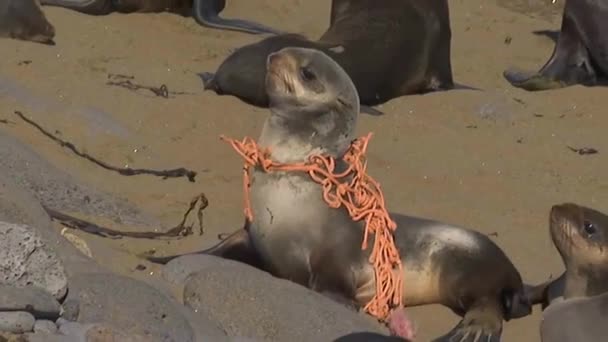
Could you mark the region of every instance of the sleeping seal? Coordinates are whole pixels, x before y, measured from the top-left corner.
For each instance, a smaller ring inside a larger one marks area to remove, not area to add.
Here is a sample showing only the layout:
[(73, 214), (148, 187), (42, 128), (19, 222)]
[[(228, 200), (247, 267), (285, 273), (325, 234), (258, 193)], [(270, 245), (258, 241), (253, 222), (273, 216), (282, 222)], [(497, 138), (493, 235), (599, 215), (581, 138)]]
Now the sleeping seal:
[(270, 33), (277, 34), (281, 32), (257, 23), (239, 19), (227, 19), (219, 17), (219, 13), (225, 8), (226, 0), (42, 0), (42, 5), (58, 6), (78, 11), (82, 13), (93, 15), (105, 15), (115, 11), (124, 13), (141, 12), (161, 12), (168, 11), (187, 16), (191, 14), (199, 24), (205, 27), (228, 30), (232, 30), (254, 34)]
[(41, 43), (49, 45), (54, 45), (55, 30), (53, 26), (47, 19), (41, 8), (38, 0), (4, 0), (0, 2), (0, 37), (10, 38)]
[[(266, 172), (256, 167), (251, 174), (250, 196), (253, 219), (247, 226), (211, 249), (204, 252), (256, 265), (279, 277), (290, 280), (336, 299), (342, 299), (358, 307), (366, 305), (375, 294), (376, 282), (373, 266), (369, 261), (370, 252), (361, 248), (365, 230), (363, 221), (353, 221), (344, 207), (332, 208), (324, 201), (321, 186), (313, 181), (306, 172)], [(393, 237), (402, 262), (403, 306), (411, 306), (440, 303), (464, 318), (452, 331), (437, 341), (447, 341), (451, 338), (460, 341), (499, 341), (503, 321), (530, 314), (530, 307), (526, 301), (520, 274), (503, 251), (486, 236), (478, 232), (426, 219), (393, 214), (391, 218), (398, 224)], [(269, 55), (267, 63), (266, 90), (269, 96), (271, 113), (264, 125), (257, 143), (263, 148), (270, 148), (272, 160), (281, 163), (302, 163), (312, 154), (329, 155), (336, 159), (336, 168), (343, 168), (346, 161), (342, 157), (353, 141), (359, 110), (359, 99), (354, 85), (344, 70), (326, 54), (315, 49), (286, 48)], [(174, 257), (147, 258), (154, 262), (163, 263)]]
[(220, 95), (232, 95), (249, 104), (261, 107), (268, 107), (268, 97), (265, 90), (266, 60), (269, 54), (286, 47), (299, 47), (316, 49), (328, 55), (342, 67), (353, 81), (358, 92), (361, 105), (374, 106), (404, 95), (454, 88), (450, 56), (451, 32), (447, 0), (384, 0), (380, 2), (372, 0), (332, 0), (330, 26), (317, 42), (297, 34), (287, 34), (270, 37), (238, 49), (225, 59), (215, 73), (200, 73), (205, 89), (213, 91)]
[(580, 84), (591, 86), (600, 82), (604, 83), (608, 74), (608, 0), (566, 0), (562, 21), (561, 31), (552, 55), (543, 67), (537, 73), (511, 69), (504, 72), (504, 77), (514, 86), (530, 91), (554, 89)]
[(570, 203), (552, 206), (550, 217), (550, 232), (552, 240), (564, 263), (565, 271), (560, 277), (528, 289), (531, 304), (543, 304), (543, 320), (541, 324), (541, 337), (543, 342), (572, 342), (585, 341), (594, 342), (604, 341), (608, 335), (608, 267), (608, 216), (596, 210)]

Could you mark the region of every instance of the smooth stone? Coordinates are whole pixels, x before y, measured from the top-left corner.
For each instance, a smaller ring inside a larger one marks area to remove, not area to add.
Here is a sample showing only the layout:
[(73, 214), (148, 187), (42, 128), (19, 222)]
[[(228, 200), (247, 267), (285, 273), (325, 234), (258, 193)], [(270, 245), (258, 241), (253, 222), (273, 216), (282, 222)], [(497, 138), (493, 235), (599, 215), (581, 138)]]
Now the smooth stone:
[(86, 324), (75, 322), (67, 321), (61, 318), (57, 320), (58, 330), (60, 334), (74, 338), (84, 341), (85, 339), (85, 335), (87, 331), (91, 324)]
[(35, 320), (34, 316), (28, 312), (22, 311), (14, 311), (12, 312), (0, 312), (0, 331), (15, 333), (21, 333), (30, 332), (34, 329)]
[(92, 323), (103, 322), (130, 335), (146, 335), (149, 341), (161, 341), (192, 342), (201, 340), (196, 338), (192, 325), (197, 324), (197, 336), (203, 335), (214, 341), (225, 341), (227, 336), (211, 321), (206, 321), (196, 316), (196, 321), (190, 322), (185, 314), (187, 310), (179, 303), (155, 288), (141, 281), (118, 275), (101, 273), (75, 275), (70, 281), (70, 289), (66, 300), (79, 300), (79, 308), (78, 323)]
[(80, 305), (79, 300), (75, 299), (68, 299), (64, 301), (62, 305), (63, 311), (61, 315), (63, 319), (70, 321), (76, 321), (78, 320), (79, 312), (79, 307)]
[[(290, 281), (276, 278), (267, 273), (244, 264), (228, 260), (219, 260), (215, 257), (207, 255), (208, 263), (217, 261), (217, 267), (206, 267), (204, 271), (192, 274), (188, 277), (184, 289), (184, 303), (202, 317), (219, 323), (221, 328), (230, 336), (253, 338), (262, 340), (287, 341), (330, 341), (350, 333), (365, 331), (381, 333), (387, 333), (386, 329), (375, 321), (372, 317), (360, 314), (322, 295)], [(226, 262), (233, 263), (229, 267), (225, 266)]]
[(31, 333), (23, 334), (27, 342), (85, 342), (84, 337), (80, 338), (76, 336), (68, 336), (56, 333), (55, 334), (36, 332), (38, 333)]
[(189, 275), (202, 271), (208, 268), (227, 267), (234, 265), (230, 260), (218, 258), (210, 258), (206, 255), (196, 254), (186, 255), (174, 259), (167, 263), (162, 269), (161, 274), (163, 279), (172, 284), (177, 285), (184, 285), (185, 282)]
[(36, 320), (36, 321), (33, 328), (35, 333), (43, 333), (52, 334), (57, 333), (58, 329), (56, 325), (53, 321), (47, 320)]
[(20, 287), (0, 285), (0, 311), (28, 311), (38, 319), (48, 319), (55, 320), (59, 317), (61, 309), (61, 305), (51, 294), (44, 290), (32, 286)]
[(608, 333), (608, 292), (597, 296), (563, 299), (554, 301), (543, 311), (540, 329), (541, 341), (546, 342), (570, 342), (587, 341), (591, 342), (600, 341), (606, 341)]
[(47, 246), (35, 229), (29, 226), (4, 222), (0, 222), (0, 284), (19, 287), (34, 286), (45, 290), (59, 300), (65, 297), (67, 290), (67, 276), (61, 261), (51, 248)]

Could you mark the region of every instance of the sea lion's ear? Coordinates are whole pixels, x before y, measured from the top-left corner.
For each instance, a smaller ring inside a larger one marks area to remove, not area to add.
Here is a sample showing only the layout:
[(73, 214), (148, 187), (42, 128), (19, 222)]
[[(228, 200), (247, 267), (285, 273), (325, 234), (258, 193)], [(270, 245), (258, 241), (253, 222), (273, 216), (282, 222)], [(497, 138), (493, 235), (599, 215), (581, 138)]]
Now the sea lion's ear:
[(332, 47), (331, 46), (328, 50), (333, 52), (336, 53), (341, 53), (345, 51), (345, 50), (344, 46), (340, 45)]

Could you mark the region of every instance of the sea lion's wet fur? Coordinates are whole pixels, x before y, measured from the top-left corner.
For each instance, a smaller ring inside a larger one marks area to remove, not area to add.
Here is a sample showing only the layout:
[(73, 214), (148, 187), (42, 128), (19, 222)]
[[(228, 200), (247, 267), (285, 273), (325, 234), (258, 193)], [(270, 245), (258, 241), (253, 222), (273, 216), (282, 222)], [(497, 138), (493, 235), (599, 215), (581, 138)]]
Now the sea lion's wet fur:
[(504, 77), (514, 86), (530, 91), (556, 89), (577, 84), (590, 86), (598, 84), (606, 84), (608, 73), (608, 24), (608, 0), (566, 0), (563, 14), (561, 30), (556, 45), (550, 58), (538, 72), (534, 72), (511, 69), (504, 72)]
[(53, 25), (49, 22), (41, 8), (38, 0), (4, 0), (0, 2), (0, 37), (10, 38), (41, 43), (49, 45), (54, 45), (55, 30)]
[(599, 341), (604, 338), (608, 332), (605, 323), (608, 318), (608, 216), (594, 209), (570, 203), (552, 206), (549, 222), (551, 238), (563, 261), (566, 271), (556, 279), (528, 288), (529, 301), (533, 304), (543, 304), (543, 320), (541, 324), (541, 337), (543, 342), (552, 342), (573, 341), (574, 337), (581, 341)]
[(301, 35), (289, 34), (270, 37), (238, 49), (221, 64), (212, 78), (208, 72), (204, 79), (205, 89), (213, 90), (220, 95), (232, 95), (249, 104), (261, 107), (268, 107), (268, 97), (264, 88), (266, 57), (271, 53), (286, 47), (314, 48), (325, 53), (333, 59), (345, 70), (356, 86), (361, 104), (371, 106), (383, 103), (393, 98), (409, 94), (454, 88), (450, 56), (451, 32), (447, 0), (385, 0), (381, 2), (369, 0), (333, 0), (329, 28), (316, 42)]
[[(252, 172), (250, 196), (254, 217), (250, 224), (207, 252), (252, 264), (261, 263), (263, 269), (279, 277), (288, 279), (334, 298), (342, 298), (360, 308), (372, 299), (375, 293), (375, 275), (369, 257), (373, 243), (373, 235), (366, 250), (361, 249), (365, 222), (353, 222), (345, 208), (332, 209), (322, 198), (322, 188), (303, 172), (264, 172), (258, 168)], [(530, 313), (530, 308), (523, 295), (523, 286), (519, 273), (502, 250), (486, 236), (478, 232), (426, 219), (390, 214), (398, 226), (394, 237), (403, 262), (403, 304), (407, 306), (442, 303), (464, 318), (443, 340), (468, 334), (473, 342), (475, 336), (491, 342), (500, 338), (503, 319), (519, 318)], [(338, 169), (345, 167), (342, 157), (354, 137), (359, 108), (359, 102), (355, 86), (342, 68), (325, 54), (315, 49), (286, 48), (269, 55), (265, 88), (269, 94), (271, 115), (265, 122), (258, 144), (263, 148), (270, 148), (272, 160), (283, 163), (302, 162), (311, 154), (323, 153), (335, 157)], [(259, 256), (250, 262), (251, 251), (243, 252), (249, 245)], [(153, 261), (166, 261), (156, 258), (149, 258)], [(236, 249), (243, 253), (229, 253)]]

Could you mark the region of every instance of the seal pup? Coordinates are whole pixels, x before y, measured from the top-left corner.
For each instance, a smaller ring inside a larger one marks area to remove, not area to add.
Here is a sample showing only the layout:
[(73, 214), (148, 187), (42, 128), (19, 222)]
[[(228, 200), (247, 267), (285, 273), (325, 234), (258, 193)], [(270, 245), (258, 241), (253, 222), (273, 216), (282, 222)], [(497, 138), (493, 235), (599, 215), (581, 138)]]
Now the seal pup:
[(541, 324), (541, 337), (543, 342), (588, 341), (604, 341), (608, 333), (608, 326), (604, 323), (608, 322), (608, 216), (596, 210), (572, 203), (566, 203), (552, 206), (549, 220), (551, 238), (564, 263), (565, 271), (560, 277), (528, 289), (529, 300), (533, 304), (543, 304), (543, 320)]
[[(254, 218), (244, 229), (238, 231), (215, 247), (215, 255), (224, 256), (232, 249), (251, 246), (266, 270), (278, 277), (293, 281), (321, 293), (352, 302), (357, 307), (365, 306), (375, 295), (375, 272), (369, 261), (370, 251), (361, 249), (364, 233), (364, 222), (352, 220), (344, 207), (332, 208), (323, 200), (322, 187), (302, 172), (278, 172), (266, 173), (256, 167), (251, 174), (250, 200)], [(426, 219), (392, 214), (398, 226), (393, 236), (403, 264), (403, 305), (408, 306), (441, 303), (464, 318), (454, 329), (439, 340), (498, 341), (501, 334), (503, 321), (530, 314), (530, 307), (526, 301), (520, 274), (503, 251), (486, 236), (478, 232)], [(281, 163), (305, 162), (311, 154), (323, 154), (335, 157), (337, 169), (344, 167), (345, 161), (341, 159), (353, 140), (359, 112), (359, 100), (355, 86), (345, 71), (327, 55), (315, 49), (290, 47), (270, 54), (267, 59), (266, 89), (270, 99), (270, 115), (265, 122), (258, 143), (261, 148), (270, 148), (272, 160)], [(247, 255), (241, 258), (234, 252), (230, 258), (246, 261)]]
[(231, 30), (253, 34), (279, 34), (281, 32), (272, 28), (253, 22), (240, 19), (228, 19), (219, 17), (219, 13), (224, 10), (226, 4), (226, 0), (42, 0), (43, 5), (63, 7), (91, 15), (105, 15), (115, 11), (125, 13), (140, 12), (162, 12), (167, 11), (180, 14), (184, 16), (192, 15), (197, 22), (204, 27), (227, 30)]
[(330, 26), (316, 42), (301, 35), (289, 34), (270, 37), (238, 49), (225, 59), (214, 74), (206, 72), (199, 74), (206, 90), (211, 90), (220, 95), (232, 95), (247, 103), (260, 107), (268, 107), (269, 101), (265, 90), (266, 60), (268, 55), (286, 47), (300, 47), (320, 50), (336, 61), (346, 72), (354, 83), (359, 95), (360, 103), (367, 106), (374, 106), (404, 95), (451, 89), (454, 85), (452, 74), (450, 51), (451, 47), (451, 33), (448, 0), (384, 0), (380, 2), (372, 0), (333, 0), (331, 5)]
[(40, 5), (39, 0), (2, 0), (0, 3), (0, 37), (10, 38), (40, 43), (48, 45), (54, 45), (55, 28), (47, 19)]
[(578, 84), (590, 86), (605, 82), (608, 75), (608, 27), (608, 0), (566, 0), (562, 20), (561, 30), (551, 57), (541, 69), (537, 72), (522, 71), (515, 69), (506, 70), (503, 75), (513, 86), (530, 91), (545, 90), (561, 88)]

